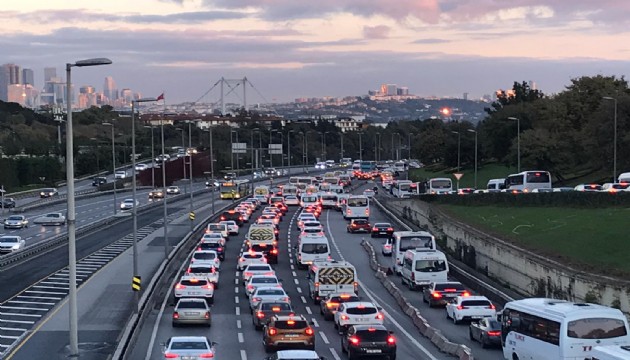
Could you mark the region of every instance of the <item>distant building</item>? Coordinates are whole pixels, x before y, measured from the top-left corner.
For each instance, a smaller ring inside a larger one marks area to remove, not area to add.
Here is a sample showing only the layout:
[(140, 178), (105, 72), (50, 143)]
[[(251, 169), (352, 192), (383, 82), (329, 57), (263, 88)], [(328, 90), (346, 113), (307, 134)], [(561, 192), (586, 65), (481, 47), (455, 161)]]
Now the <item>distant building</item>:
[(379, 94), (380, 93), (376, 90), (369, 90), (368, 93), (369, 96), (375, 96)]
[(35, 108), (39, 106), (39, 91), (29, 84), (12, 84), (7, 87), (8, 102), (14, 102), (19, 104), (24, 107)]
[(536, 82), (535, 82), (531, 80), (530, 80), (528, 84), (530, 88), (530, 90), (537, 90), (537, 86)]
[(468, 95), (470, 95), (466, 92), (464, 93), (463, 94), (463, 100), (468, 100)]
[(396, 89), (396, 95), (400, 96), (404, 96), (409, 95), (409, 91), (408, 87), (401, 87)]
[(131, 104), (131, 103), (134, 99), (135, 101), (133, 91), (125, 87), (125, 89), (122, 89), (120, 93), (120, 97), (124, 104)]
[(389, 96), (393, 96), (397, 95), (397, 85), (395, 84), (382, 84), (381, 87), (381, 95)]
[(24, 84), (35, 85), (34, 80), (34, 73), (32, 69), (28, 69), (26, 68), (22, 70), (22, 84)]
[(349, 117), (340, 117), (334, 120), (333, 121), (336, 127), (338, 127), (342, 132), (357, 131), (362, 129), (364, 125), (365, 116), (351, 116)]
[(104, 83), (103, 92), (104, 96), (108, 99), (109, 103), (113, 104), (118, 98), (118, 91), (116, 87), (116, 84), (114, 80), (111, 76), (107, 76), (105, 79)]
[(57, 76), (56, 72), (56, 68), (52, 67), (47, 67), (45, 68), (44, 69), (44, 82), (52, 81), (51, 80), (52, 78), (56, 78)]
[(0, 100), (8, 101), (9, 97), (9, 85), (22, 83), (21, 78), (22, 73), (21, 72), (20, 66), (13, 64), (5, 64), (0, 67)]

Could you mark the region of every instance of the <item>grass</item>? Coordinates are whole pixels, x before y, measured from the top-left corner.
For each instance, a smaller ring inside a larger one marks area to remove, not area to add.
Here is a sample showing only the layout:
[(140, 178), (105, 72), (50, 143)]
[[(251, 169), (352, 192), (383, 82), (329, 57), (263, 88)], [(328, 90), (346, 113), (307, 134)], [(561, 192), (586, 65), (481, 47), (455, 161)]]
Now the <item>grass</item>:
[(625, 277), (630, 276), (630, 263), (627, 258), (630, 253), (630, 234), (627, 229), (627, 224), (630, 208), (582, 209), (539, 207), (510, 208), (491, 206), (470, 207), (466, 206), (440, 205), (448, 214), (483, 231), (493, 234), (539, 254), (553, 258), (563, 263), (583, 270), (609, 275)]
[[(504, 178), (508, 175), (517, 172), (515, 167), (509, 167), (495, 163), (490, 163), (479, 166), (477, 177), (477, 188), (481, 188), (485, 189), (487, 184), (490, 179), (500, 178)], [(415, 169), (411, 170), (410, 176), (412, 180), (418, 181), (431, 178), (440, 177), (444, 177), (451, 178), (455, 188), (456, 184), (455, 178), (452, 174), (457, 172), (456, 168), (450, 168), (439, 171), (435, 171), (437, 168), (429, 166), (421, 169)], [(463, 168), (460, 172), (464, 174), (459, 183), (460, 188), (469, 187), (474, 187), (474, 168)]]

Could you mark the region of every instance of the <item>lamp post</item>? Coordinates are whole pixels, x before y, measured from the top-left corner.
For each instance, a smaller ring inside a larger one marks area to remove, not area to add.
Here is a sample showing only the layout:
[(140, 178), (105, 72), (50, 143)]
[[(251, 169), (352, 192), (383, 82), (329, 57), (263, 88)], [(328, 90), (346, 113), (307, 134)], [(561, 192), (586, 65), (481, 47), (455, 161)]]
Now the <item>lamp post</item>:
[(251, 194), (253, 194), (254, 188), (254, 171), (255, 167), (254, 163), (255, 159), (257, 163), (258, 159), (258, 150), (255, 150), (253, 136), (254, 132), (259, 132), (260, 130), (259, 128), (255, 128), (250, 130), (251, 155)]
[(184, 129), (182, 128), (176, 128), (176, 132), (177, 131), (181, 132), (182, 143), (182, 147), (184, 150), (184, 154), (182, 164), (183, 172), (183, 176), (182, 180), (185, 180), (186, 178), (186, 168), (185, 159), (187, 152), (187, 150), (185, 146)]
[(215, 187), (214, 170), (213, 145), (212, 126), (208, 126), (208, 130), (206, 130), (209, 134), (209, 143), (210, 151), (209, 155), (210, 167), (210, 175), (211, 179), (210, 180), (212, 183), (212, 188), (211, 199), (212, 213), (215, 213)]
[(603, 99), (608, 100), (614, 100), (614, 123), (613, 127), (614, 127), (613, 150), (613, 177), (612, 182), (615, 183), (618, 181), (617, 178), (617, 128), (618, 104), (618, 99), (611, 97), (603, 97)]
[(362, 133), (363, 132), (358, 132), (359, 138), (359, 143), (360, 147), (359, 152), (359, 157), (362, 162)]
[[(189, 196), (190, 200), (189, 205), (189, 214), (192, 214), (193, 210), (193, 187), (192, 164), (193, 153), (192, 148), (192, 130), (191, 126), (193, 121), (188, 121), (188, 149), (185, 154), (188, 154), (189, 172)], [(190, 230), (192, 233), (194, 226), (194, 221), (190, 219)], [(186, 159), (186, 156), (183, 158)], [(184, 163), (185, 165), (185, 160)]]
[(512, 120), (517, 122), (517, 173), (520, 173), (521, 166), (520, 165), (521, 161), (520, 156), (520, 119), (515, 117), (508, 117), (508, 120)]
[(151, 122), (150, 126), (144, 126), (144, 128), (147, 128), (151, 130), (151, 148), (152, 168), (152, 189), (155, 189), (155, 164), (154, 145), (154, 138), (153, 125)]
[(112, 150), (112, 173), (114, 177), (113, 180), (113, 190), (114, 210), (114, 215), (116, 215), (117, 211), (116, 187), (116, 183), (115, 172), (116, 167), (115, 144), (115, 138), (114, 133), (115, 135), (114, 123), (105, 122), (101, 124), (107, 126), (111, 126), (111, 130)]
[[(164, 193), (166, 189), (166, 160), (164, 156), (165, 152), (164, 120), (164, 115), (163, 113), (160, 121), (161, 135), (161, 150), (160, 163), (162, 175), (162, 186)], [(168, 237), (168, 228), (167, 224), (168, 208), (167, 206), (168, 198), (165, 193), (163, 200), (163, 228), (164, 246), (164, 250), (165, 260), (168, 260), (170, 247)]]
[(289, 130), (288, 133), (287, 138), (288, 144), (287, 148), (288, 152), (287, 165), (289, 173), (290, 175), (291, 169), (291, 143), (290, 145), (291, 134), (296, 132), (293, 130)]
[(458, 136), (458, 146), (457, 165), (457, 171), (459, 174), (460, 168), (460, 164), (461, 146), (461, 135), (459, 131), (452, 131), (453, 134), (457, 134)]
[[(133, 232), (133, 276), (139, 276), (138, 269), (137, 244), (137, 206), (136, 202), (137, 192), (136, 167), (136, 157), (135, 134), (135, 108), (137, 104), (147, 102), (154, 102), (158, 100), (155, 98), (140, 98), (142, 99), (132, 100), (132, 112), (131, 116), (132, 128), (131, 130), (132, 134), (132, 193), (133, 205), (132, 210)], [(139, 291), (134, 292), (135, 303), (134, 312), (138, 312), (139, 302)]]
[(340, 159), (343, 159), (344, 157), (344, 149), (343, 136), (343, 132), (341, 129), (339, 133), (340, 137), (340, 142), (341, 148)]
[(467, 131), (475, 134), (475, 163), (474, 182), (474, 188), (477, 189), (477, 182), (478, 162), (478, 133), (476, 130), (472, 129), (468, 129)]
[(234, 161), (233, 144), (233, 138), (232, 134), (234, 133), (234, 130), (230, 129), (230, 168), (233, 172), (234, 170)]
[(113, 62), (106, 58), (92, 58), (94, 59), (81, 60), (74, 63), (66, 63), (66, 93), (67, 111), (66, 134), (66, 160), (67, 192), (67, 222), (69, 261), (69, 345), (69, 356), (74, 357), (78, 357), (78, 323), (77, 294), (76, 249), (76, 229), (74, 181), (73, 133), (72, 118), (72, 96), (71, 67), (81, 67), (105, 65), (111, 64)]

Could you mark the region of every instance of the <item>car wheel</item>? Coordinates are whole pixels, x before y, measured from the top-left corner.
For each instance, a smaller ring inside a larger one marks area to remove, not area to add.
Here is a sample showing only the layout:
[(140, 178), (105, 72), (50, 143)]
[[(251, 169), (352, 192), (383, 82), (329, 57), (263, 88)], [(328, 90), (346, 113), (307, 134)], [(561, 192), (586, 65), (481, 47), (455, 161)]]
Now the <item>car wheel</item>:
[(475, 339), (473, 335), (473, 333), (471, 329), (469, 329), (469, 338), (471, 341), (475, 341)]
[(333, 316), (330, 314), (324, 314), (324, 320), (329, 321), (333, 320)]
[(264, 348), (266, 353), (270, 353), (274, 352), (274, 347), (270, 345), (264, 344)]
[(389, 356), (389, 360), (395, 360), (396, 359), (396, 355), (394, 352), (394, 354)]
[(489, 347), (489, 345), (482, 335), (480, 339), (481, 346), (484, 350), (485, 349)]
[(416, 288), (412, 281), (409, 281), (408, 283), (408, 287), (410, 291), (415, 291), (416, 289)]
[(339, 326), (337, 322), (335, 320), (334, 325), (334, 329), (339, 330)]
[(341, 340), (341, 349), (342, 353), (347, 353), (347, 351), (345, 347), (344, 346), (344, 342), (342, 337)]
[(259, 324), (253, 323), (255, 330), (258, 331), (262, 330), (263, 327)]
[(456, 325), (457, 325), (461, 322), (456, 318), (455, 314), (453, 314), (452, 318), (453, 320), (453, 324)]

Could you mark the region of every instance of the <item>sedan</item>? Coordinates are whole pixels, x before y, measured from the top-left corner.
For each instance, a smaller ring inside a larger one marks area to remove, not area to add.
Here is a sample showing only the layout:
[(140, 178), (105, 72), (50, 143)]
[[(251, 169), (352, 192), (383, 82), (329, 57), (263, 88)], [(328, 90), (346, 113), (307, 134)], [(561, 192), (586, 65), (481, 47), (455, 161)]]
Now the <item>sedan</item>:
[(249, 297), (249, 303), (251, 312), (253, 313), (253, 309), (255, 309), (261, 301), (277, 301), (290, 302), (290, 298), (282, 288), (272, 287), (260, 287)]
[(170, 195), (175, 195), (180, 194), (180, 190), (178, 186), (170, 186), (166, 188), (166, 193)]
[(281, 283), (278, 278), (274, 275), (269, 276), (263, 275), (257, 275), (251, 277), (245, 285), (246, 292), (246, 296), (251, 296), (255, 292), (257, 288), (262, 287), (275, 287), (280, 288), (282, 287)]
[(375, 191), (371, 189), (367, 189), (363, 191), (363, 196), (365, 196), (369, 198), (373, 198), (375, 194)]
[[(120, 206), (121, 211), (122, 210), (130, 210), (134, 208), (134, 200), (132, 199), (124, 199)], [(140, 204), (138, 200), (135, 201), (135, 206), (139, 206)]]
[(384, 257), (385, 256), (392, 256), (393, 240), (393, 238), (389, 238), (383, 242), (381, 251)]
[(58, 190), (54, 188), (44, 188), (46, 189), (42, 189), (40, 193), (40, 198), (46, 198), (56, 196), (58, 195)]
[(176, 336), (169, 338), (167, 342), (162, 344), (164, 356), (167, 360), (171, 358), (178, 359), (196, 359), (215, 358), (216, 355), (215, 348), (216, 343), (210, 341), (207, 337), (199, 336)]
[(226, 224), (228, 229), (228, 235), (239, 235), (239, 227), (235, 221), (231, 220), (228, 220), (224, 221), (220, 221), (220, 224)]
[(18, 229), (27, 228), (28, 226), (28, 221), (26, 217), (22, 215), (10, 215), (4, 222), (4, 229)]
[(347, 229), (348, 234), (349, 233), (362, 232), (371, 232), (372, 229), (369, 222), (367, 220), (363, 219), (354, 219), (348, 224)]
[(394, 230), (393, 226), (389, 223), (375, 223), (371, 231), (371, 236), (372, 238), (381, 237), (391, 237), (393, 234)]
[(175, 285), (174, 296), (176, 299), (183, 298), (199, 298), (206, 299), (209, 303), (213, 303), (214, 287), (212, 283), (205, 278), (200, 278), (186, 274), (187, 275), (182, 276), (178, 283)]
[(343, 334), (341, 342), (341, 349), (343, 353), (348, 353), (348, 358), (353, 359), (360, 357), (358, 356), (367, 357), (373, 356), (380, 359), (383, 358), (390, 360), (396, 359), (396, 340), (392, 332), (387, 330), (383, 325), (353, 325), (348, 328), (347, 332)]
[(138, 171), (142, 171), (148, 169), (149, 167), (148, 165), (143, 163), (140, 163), (135, 165), (135, 170)]
[(248, 265), (257, 264), (267, 264), (267, 260), (263, 252), (243, 252), (240, 257), (237, 263), (237, 270), (241, 271), (245, 269)]
[(188, 298), (183, 298), (178, 301), (174, 309), (172, 319), (172, 326), (176, 327), (180, 325), (205, 325), (209, 327), (211, 326), (211, 313), (207, 303), (204, 299)]
[(0, 236), (0, 253), (8, 253), (20, 250), (25, 247), (25, 241), (19, 236), (12, 236), (6, 235), (8, 236)]
[(194, 265), (200, 264), (213, 266), (220, 270), (221, 262), (218, 255), (216, 251), (206, 250), (197, 250), (192, 254), (191, 264), (196, 264)]
[(250, 264), (243, 270), (242, 275), (243, 284), (246, 284), (249, 280), (249, 278), (255, 275), (275, 275), (275, 272), (272, 267), (268, 264)]
[(164, 191), (161, 189), (156, 189), (154, 190), (153, 190), (148, 193), (148, 197), (149, 199), (153, 199), (164, 198)]
[(299, 206), (299, 200), (296, 196), (290, 195), (289, 196), (285, 196), (284, 201), (284, 203), (288, 206)]
[(15, 208), (16, 204), (16, 203), (15, 199), (11, 198), (4, 198), (4, 199), (0, 204), (0, 208)]
[(486, 348), (492, 346), (500, 346), (501, 342), (501, 324), (497, 320), (490, 318), (484, 318), (476, 322), (472, 322), (469, 327), (469, 336), (471, 341), (480, 341), (482, 348)]
[(61, 213), (49, 213), (37, 218), (32, 222), (36, 224), (47, 225), (65, 225), (66, 221), (66, 220), (65, 216)]

